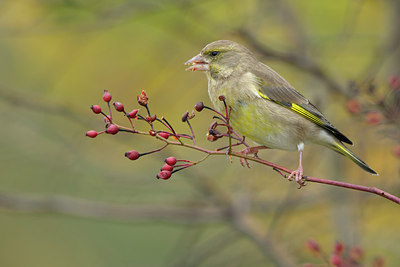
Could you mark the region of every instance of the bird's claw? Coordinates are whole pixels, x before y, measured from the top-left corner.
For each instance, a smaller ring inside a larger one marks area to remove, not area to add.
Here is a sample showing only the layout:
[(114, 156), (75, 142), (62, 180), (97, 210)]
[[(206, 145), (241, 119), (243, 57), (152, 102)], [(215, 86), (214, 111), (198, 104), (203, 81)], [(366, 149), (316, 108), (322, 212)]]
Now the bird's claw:
[[(260, 149), (265, 149), (269, 147), (263, 146), (257, 146), (255, 147), (247, 147), (240, 151), (239, 153), (245, 155), (243, 156), (247, 156), (249, 154), (254, 154), (254, 157), (257, 158), (258, 158), (258, 153)], [(250, 168), (250, 165), (247, 159), (244, 159), (240, 158), (240, 162), (243, 167), (244, 167), (248, 166), (246, 167)]]
[[(253, 147), (247, 147), (245, 148), (238, 153), (245, 155), (243, 156), (247, 156), (249, 154), (254, 154), (256, 156), (258, 152), (258, 149)], [(240, 162), (243, 167), (247, 167), (250, 168), (250, 165), (247, 159), (240, 158)]]
[(246, 167), (246, 165), (249, 169), (250, 167), (250, 165), (247, 159), (243, 159), (242, 158), (238, 159), (240, 160), (240, 165), (241, 163), (242, 167)]
[(305, 181), (303, 179), (303, 170), (302, 168), (298, 168), (297, 170), (292, 171), (290, 175), (288, 176), (288, 180), (291, 181), (292, 181), (294, 177), (295, 181), (299, 184), (299, 189), (305, 186)]

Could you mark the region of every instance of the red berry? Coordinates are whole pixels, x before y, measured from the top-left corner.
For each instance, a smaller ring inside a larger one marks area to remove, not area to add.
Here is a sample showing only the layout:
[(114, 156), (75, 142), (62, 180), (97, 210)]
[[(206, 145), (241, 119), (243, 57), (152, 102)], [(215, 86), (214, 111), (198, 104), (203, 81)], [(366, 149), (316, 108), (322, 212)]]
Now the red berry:
[(149, 134), (152, 136), (156, 136), (156, 132), (153, 130), (149, 130)]
[(395, 155), (396, 156), (399, 158), (400, 158), (400, 144), (399, 144), (395, 146), (393, 150), (393, 152)]
[(199, 102), (193, 107), (197, 110), (195, 111), (201, 112), (203, 110), (204, 106), (203, 102)]
[(334, 253), (335, 254), (332, 254), (330, 258), (330, 262), (333, 266), (337, 266), (338, 267), (342, 266), (342, 260), (340, 256), (339, 255)]
[(177, 160), (175, 157), (169, 157), (165, 159), (165, 161), (168, 165), (173, 166), (176, 164)]
[(380, 123), (382, 119), (382, 117), (380, 113), (375, 111), (370, 111), (372, 112), (367, 113), (365, 117), (365, 120), (367, 124), (371, 125), (375, 125)]
[(107, 91), (109, 90), (104, 90), (103, 99), (105, 102), (110, 102), (112, 98), (111, 94)]
[(161, 132), (160, 131), (159, 136), (165, 139), (169, 139), (167, 138), (171, 135), (169, 133), (165, 132)]
[(400, 80), (398, 76), (394, 75), (390, 77), (389, 80), (389, 86), (394, 90), (399, 89), (400, 87)]
[(340, 242), (336, 242), (334, 248), (334, 252), (338, 254), (340, 254), (343, 250), (344, 247), (342, 243)]
[(172, 172), (173, 168), (174, 167), (167, 164), (165, 164), (161, 169), (161, 171), (168, 171)]
[(125, 157), (129, 158), (131, 160), (135, 160), (139, 158), (140, 156), (140, 155), (137, 151), (133, 150), (131, 151), (129, 151), (125, 153)]
[(359, 113), (361, 111), (361, 107), (360, 103), (356, 100), (355, 99), (351, 99), (347, 101), (346, 105), (348, 112), (352, 114)]
[(126, 115), (130, 118), (136, 118), (138, 114), (139, 109), (138, 111), (138, 109), (135, 109), (133, 110), (129, 113)]
[(90, 137), (91, 138), (95, 138), (98, 134), (96, 131), (92, 130), (91, 130), (87, 132), (86, 131), (86, 136)]
[(120, 112), (123, 112), (124, 111), (124, 107), (122, 103), (118, 102), (114, 102), (113, 104), (116, 110)]
[(309, 249), (313, 252), (317, 253), (320, 252), (320, 248), (318, 243), (316, 241), (312, 240), (308, 240), (306, 243), (306, 245), (308, 248)]
[(90, 107), (95, 114), (98, 114), (102, 112), (100, 111), (102, 111), (100, 106), (96, 105), (93, 105)]
[(159, 179), (163, 179), (166, 180), (170, 178), (172, 173), (169, 171), (161, 171), (161, 172), (157, 174), (157, 178)]
[(114, 135), (117, 133), (118, 133), (119, 129), (116, 125), (112, 124), (111, 124), (107, 127), (106, 132), (106, 133)]
[(221, 101), (224, 101), (226, 99), (224, 95), (221, 95), (217, 98)]

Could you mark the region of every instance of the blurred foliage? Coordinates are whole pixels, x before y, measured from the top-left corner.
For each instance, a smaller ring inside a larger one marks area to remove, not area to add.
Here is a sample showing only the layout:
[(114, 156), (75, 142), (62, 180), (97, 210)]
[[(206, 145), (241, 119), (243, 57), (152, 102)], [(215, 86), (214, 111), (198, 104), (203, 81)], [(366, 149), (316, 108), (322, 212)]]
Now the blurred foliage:
[[(197, 53), (205, 44), (218, 39), (232, 39), (254, 49), (252, 42), (240, 32), (248, 33), (274, 53), (270, 57), (257, 52), (262, 60), (276, 70), (319, 107), (333, 124), (355, 142), (354, 151), (381, 174), (377, 177), (369, 176), (351, 162), (324, 148), (309, 145), (305, 151), (304, 167), (307, 175), (335, 179), (372, 186), (400, 195), (399, 158), (391, 151), (399, 142), (399, 136), (386, 134), (387, 125), (365, 123), (364, 113), (352, 115), (346, 111), (346, 103), (350, 96), (350, 81), (360, 87), (359, 96), (372, 105), (378, 100), (364, 92), (365, 84), (374, 84), (379, 95), (388, 90), (387, 79), (400, 73), (398, 1), (356, 0), (320, 1), (271, 0), (229, 1), (157, 0), (112, 1), (44, 0), (1, 0), (0, 6), (0, 110), (2, 121), (0, 136), (0, 266), (277, 266), (278, 251), (283, 252), (288, 261), (297, 264), (314, 261), (303, 245), (310, 239), (317, 239), (323, 247), (331, 247), (336, 240), (363, 247), (368, 262), (380, 255), (390, 267), (400, 264), (399, 206), (373, 195), (313, 184), (299, 190), (270, 169), (253, 164), (251, 169), (242, 168), (236, 160), (233, 165), (224, 157), (209, 160), (201, 165), (176, 174), (168, 182), (154, 179), (164, 158), (171, 155), (182, 158), (200, 159), (201, 155), (193, 152), (173, 149), (132, 162), (123, 157), (124, 152), (133, 149), (143, 152), (156, 148), (158, 144), (148, 142), (146, 138), (126, 135), (102, 136), (93, 140), (84, 136), (85, 130), (103, 128), (103, 122), (90, 111), (89, 105), (100, 103), (103, 90), (109, 88), (115, 100), (121, 100), (128, 109), (136, 107), (136, 97), (143, 88), (148, 93), (153, 111), (168, 118), (181, 131), (187, 130), (179, 117), (199, 100), (209, 104), (206, 79), (203, 75), (184, 72), (183, 63)], [(184, 217), (157, 219), (157, 214), (126, 218), (114, 217), (113, 212), (105, 212), (91, 216), (68, 209), (72, 198), (79, 211), (80, 201), (91, 201), (101, 206), (111, 203), (125, 207), (181, 207), (190, 209), (205, 208), (238, 207), (244, 210), (246, 229), (256, 229), (253, 236), (237, 225), (230, 217), (196, 222)], [(324, 70), (340, 86), (340, 93), (334, 90), (320, 77), (278, 56), (287, 53), (310, 59)], [(266, 151), (259, 154), (264, 158), (290, 168), (296, 167), (297, 154), (283, 151)], [(204, 135), (212, 119), (202, 112), (192, 121), (198, 137)], [(33, 204), (37, 198), (45, 200), (39, 208)], [(204, 139), (202, 144), (212, 147)]]

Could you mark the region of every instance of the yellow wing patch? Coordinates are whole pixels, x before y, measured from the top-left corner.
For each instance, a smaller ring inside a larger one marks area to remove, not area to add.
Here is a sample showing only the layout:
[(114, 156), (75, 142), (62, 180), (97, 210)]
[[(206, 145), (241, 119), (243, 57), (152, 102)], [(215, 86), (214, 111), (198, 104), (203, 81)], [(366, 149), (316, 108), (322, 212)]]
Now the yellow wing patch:
[(319, 118), (301, 106), (294, 103), (290, 103), (282, 102), (271, 99), (266, 95), (261, 92), (258, 92), (261, 97), (268, 100), (272, 101), (285, 107), (292, 110), (318, 125), (323, 126), (326, 124)]
[(305, 117), (306, 118), (311, 121), (318, 125), (323, 126), (326, 124), (319, 118), (313, 114), (302, 107), (296, 104), (292, 103), (290, 109)]

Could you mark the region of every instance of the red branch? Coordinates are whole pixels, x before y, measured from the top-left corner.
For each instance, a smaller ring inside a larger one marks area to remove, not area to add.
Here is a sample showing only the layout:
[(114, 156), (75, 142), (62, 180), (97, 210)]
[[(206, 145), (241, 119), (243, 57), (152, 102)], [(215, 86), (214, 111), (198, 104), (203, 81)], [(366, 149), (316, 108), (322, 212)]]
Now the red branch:
[[(223, 151), (215, 151), (188, 144), (182, 144), (178, 142), (169, 141), (164, 139), (164, 141), (171, 145), (184, 146), (184, 147), (192, 149), (206, 153), (208, 155), (221, 155), (225, 156), (229, 155), (235, 157), (249, 160), (264, 165), (271, 167), (279, 172), (282, 176), (287, 177), (282, 172), (290, 174), (292, 170), (268, 161), (259, 158), (248, 156), (238, 152), (232, 151), (230, 153)], [(400, 204), (400, 198), (375, 187), (371, 187), (343, 182), (332, 180), (327, 179), (305, 176), (303, 178), (304, 181), (317, 183), (329, 185), (346, 188), (375, 194), (385, 198), (398, 204)]]
[(375, 187), (371, 187), (359, 185), (337, 181), (318, 178), (312, 177), (303, 177), (306, 181), (318, 183), (331, 185), (341, 187), (347, 188), (355, 190), (362, 191), (379, 195), (380, 196), (392, 201), (398, 204), (400, 204), (400, 198), (395, 196), (380, 189)]

